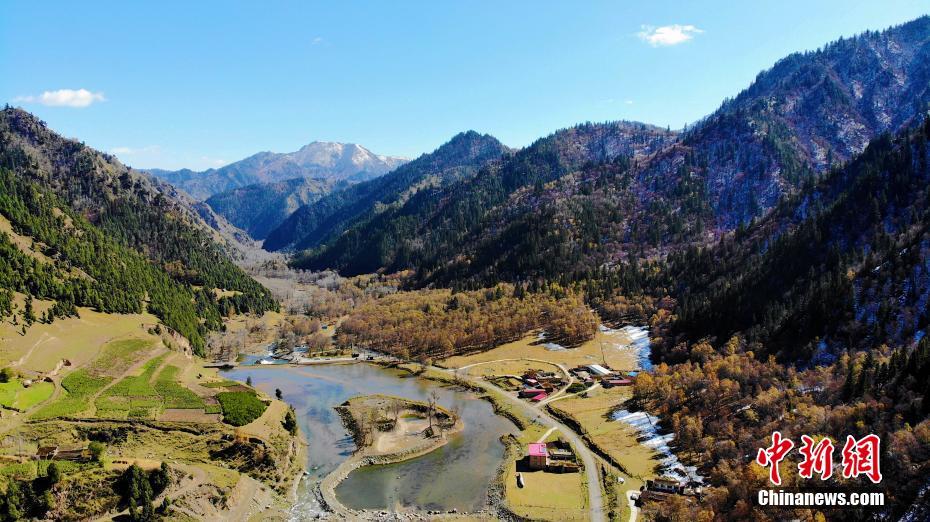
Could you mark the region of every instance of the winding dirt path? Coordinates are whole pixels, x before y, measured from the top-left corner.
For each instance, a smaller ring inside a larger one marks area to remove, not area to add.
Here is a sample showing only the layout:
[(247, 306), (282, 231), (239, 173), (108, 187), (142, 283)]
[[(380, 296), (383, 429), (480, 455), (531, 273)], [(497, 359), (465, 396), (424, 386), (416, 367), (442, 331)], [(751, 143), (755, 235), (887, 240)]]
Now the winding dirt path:
[(558, 429), (556, 427), (552, 427), (548, 430), (542, 435), (540, 437), (537, 441), (537, 443), (541, 443), (545, 441), (551, 434), (552, 433)]
[(41, 336), (25, 354), (17, 360), (10, 363), (10, 367), (17, 367), (25, 363), (39, 346), (48, 341), (56, 340), (58, 338), (51, 335), (44, 331)]
[(629, 522), (636, 522), (638, 517), (639, 509), (636, 505), (636, 500), (633, 498), (636, 492), (632, 490), (627, 490), (627, 497), (630, 510), (630, 517)]

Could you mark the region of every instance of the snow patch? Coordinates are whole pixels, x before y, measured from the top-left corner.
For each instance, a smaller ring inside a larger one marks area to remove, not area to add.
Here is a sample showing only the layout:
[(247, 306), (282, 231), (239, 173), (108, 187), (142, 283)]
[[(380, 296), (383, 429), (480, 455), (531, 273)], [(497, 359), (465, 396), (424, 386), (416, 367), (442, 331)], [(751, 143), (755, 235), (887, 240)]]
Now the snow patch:
[(627, 410), (617, 410), (612, 415), (613, 420), (624, 423), (632, 427), (639, 434), (638, 439), (641, 444), (654, 450), (660, 455), (661, 474), (686, 482), (704, 483), (704, 478), (699, 475), (695, 466), (685, 466), (675, 455), (670, 446), (674, 439), (674, 434), (670, 433), (663, 435), (659, 433), (658, 418), (645, 412), (631, 412)]

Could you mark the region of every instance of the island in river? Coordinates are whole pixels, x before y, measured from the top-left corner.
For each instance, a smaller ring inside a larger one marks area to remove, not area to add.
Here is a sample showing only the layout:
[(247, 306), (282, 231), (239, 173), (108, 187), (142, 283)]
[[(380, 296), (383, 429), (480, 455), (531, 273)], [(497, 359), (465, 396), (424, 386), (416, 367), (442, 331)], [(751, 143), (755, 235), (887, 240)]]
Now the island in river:
[(379, 463), (399, 462), (431, 451), (445, 444), (449, 436), (462, 431), (464, 424), (457, 414), (438, 405), (438, 395), (425, 402), (378, 394), (349, 399), (336, 408), (347, 427), (353, 435), (357, 448), (354, 457), (360, 459), (368, 457)]

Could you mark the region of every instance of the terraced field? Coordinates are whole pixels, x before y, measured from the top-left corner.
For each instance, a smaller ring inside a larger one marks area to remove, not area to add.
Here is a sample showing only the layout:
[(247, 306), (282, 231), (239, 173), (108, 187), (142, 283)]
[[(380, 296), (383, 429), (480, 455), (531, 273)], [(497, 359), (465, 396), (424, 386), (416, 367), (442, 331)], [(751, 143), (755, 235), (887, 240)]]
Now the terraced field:
[[(110, 342), (100, 351), (100, 355), (85, 366), (70, 373), (61, 381), (62, 391), (60, 396), (33, 414), (34, 419), (90, 415), (100, 418), (121, 420), (132, 419), (155, 419), (164, 409), (207, 409), (206, 401), (181, 383), (182, 368), (170, 363), (176, 355), (155, 344), (154, 340), (146, 338), (130, 338)], [(43, 387), (25, 395), (13, 396), (14, 386), (0, 387), (0, 405), (17, 400), (26, 404), (37, 404), (51, 395), (51, 389)], [(219, 406), (208, 409), (218, 412)]]
[(96, 401), (97, 416), (104, 418), (115, 418), (119, 419), (134, 418), (152, 418), (160, 407), (162, 402), (151, 382), (157, 369), (165, 358), (165, 354), (149, 360), (143, 365), (141, 374), (127, 376), (106, 390)]
[(43, 407), (34, 414), (32, 418), (41, 419), (78, 415), (90, 409), (90, 402), (94, 394), (112, 381), (112, 377), (104, 376), (95, 376), (85, 369), (79, 369), (66, 376), (61, 383), (64, 393), (54, 402)]
[(205, 407), (204, 400), (189, 389), (179, 384), (179, 378), (180, 368), (172, 365), (166, 365), (157, 375), (154, 385), (155, 390), (161, 398), (165, 409), (196, 409)]

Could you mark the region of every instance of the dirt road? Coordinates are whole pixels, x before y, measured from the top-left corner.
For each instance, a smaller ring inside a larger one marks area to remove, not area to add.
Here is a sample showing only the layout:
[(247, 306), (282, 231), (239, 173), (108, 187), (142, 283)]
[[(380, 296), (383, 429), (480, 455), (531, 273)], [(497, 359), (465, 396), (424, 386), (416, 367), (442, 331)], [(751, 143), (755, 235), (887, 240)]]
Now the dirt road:
[[(544, 411), (529, 403), (513, 396), (482, 381), (469, 377), (465, 377), (470, 383), (502, 396), (505, 400), (525, 413), (528, 419), (532, 420), (545, 427), (558, 429), (576, 450), (584, 465), (587, 480), (589, 496), (589, 503), (592, 522), (605, 522), (603, 493), (597, 469), (595, 456), (587, 447), (579, 435), (570, 428), (557, 420)], [(444, 369), (433, 366), (433, 370), (454, 373), (456, 369)]]

